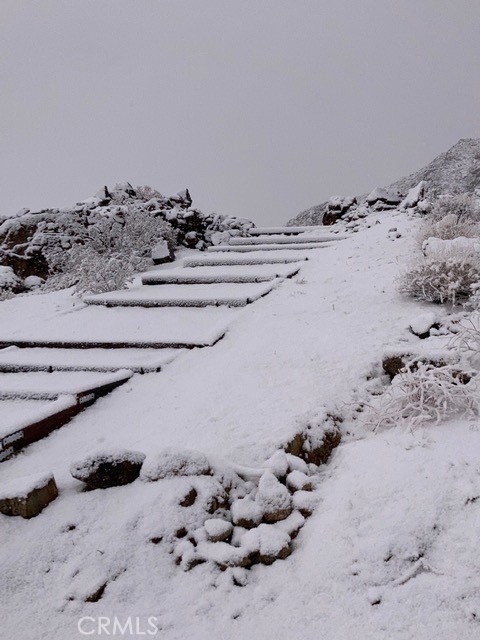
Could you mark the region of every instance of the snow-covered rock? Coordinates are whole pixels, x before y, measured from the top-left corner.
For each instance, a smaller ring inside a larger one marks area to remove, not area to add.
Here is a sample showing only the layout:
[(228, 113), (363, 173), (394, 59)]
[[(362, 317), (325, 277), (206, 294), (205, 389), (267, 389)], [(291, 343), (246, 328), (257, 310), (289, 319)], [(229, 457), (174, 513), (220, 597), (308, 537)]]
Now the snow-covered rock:
[(58, 490), (54, 477), (52, 473), (44, 473), (42, 474), (18, 478), (4, 485), (0, 489), (0, 513), (9, 516), (20, 516), (27, 519), (37, 516), (48, 504), (57, 498), (58, 494)]
[(461, 257), (480, 260), (480, 238), (475, 238), (459, 237), (451, 239), (442, 239), (434, 237), (430, 237), (422, 243), (422, 250), (425, 256), (429, 258), (447, 259), (451, 257), (461, 258)]
[(102, 489), (129, 484), (138, 478), (145, 456), (142, 452), (123, 450), (113, 451), (107, 450), (94, 452), (79, 461), (73, 462), (70, 468), (71, 475), (75, 478), (83, 482), (91, 489)]
[(288, 533), (273, 525), (265, 524), (260, 524), (259, 526), (245, 533), (242, 538), (241, 543), (241, 548), (247, 550), (249, 556), (253, 557), (253, 560), (265, 564), (272, 564), (275, 560), (287, 558), (291, 554), (290, 543), (291, 538)]
[(18, 277), (16, 275), (12, 268), (8, 266), (4, 266), (0, 265), (0, 294), (3, 292), (10, 292), (15, 293), (21, 291), (23, 287), (21, 279)]
[(212, 472), (209, 460), (204, 454), (198, 451), (190, 450), (165, 449), (165, 450), (153, 456), (147, 458), (141, 470), (141, 479), (150, 482), (173, 476), (191, 476), (210, 475)]
[(427, 188), (427, 183), (422, 180), (416, 186), (409, 190), (407, 195), (400, 204), (399, 209), (408, 209), (416, 207), (420, 201), (424, 199)]
[(310, 477), (301, 471), (295, 470), (288, 474), (286, 480), (286, 484), (289, 489), (293, 491), (304, 490), (311, 490), (312, 486)]
[(226, 541), (231, 535), (233, 530), (233, 526), (230, 522), (220, 518), (210, 518), (205, 521), (204, 525), (209, 540), (212, 542)]
[(394, 208), (401, 202), (402, 196), (398, 192), (379, 187), (377, 187), (370, 192), (366, 199), (366, 203), (377, 210), (381, 210), (385, 209)]
[(289, 516), (292, 510), (292, 503), (290, 494), (286, 488), (276, 477), (272, 472), (266, 471), (260, 479), (256, 499), (257, 503), (260, 505), (263, 512), (263, 516), (266, 522), (276, 522), (284, 519)]
[(431, 328), (438, 324), (438, 314), (434, 312), (429, 312), (422, 314), (420, 314), (410, 322), (409, 329), (416, 335), (421, 338), (425, 338), (429, 336)]
[(247, 529), (257, 526), (261, 522), (263, 515), (263, 511), (259, 503), (254, 501), (250, 497), (246, 497), (234, 501), (231, 506), (231, 516), (234, 524)]
[(165, 263), (170, 262), (174, 259), (173, 253), (169, 246), (167, 241), (163, 240), (155, 244), (151, 251), (151, 256), (154, 264), (161, 264)]

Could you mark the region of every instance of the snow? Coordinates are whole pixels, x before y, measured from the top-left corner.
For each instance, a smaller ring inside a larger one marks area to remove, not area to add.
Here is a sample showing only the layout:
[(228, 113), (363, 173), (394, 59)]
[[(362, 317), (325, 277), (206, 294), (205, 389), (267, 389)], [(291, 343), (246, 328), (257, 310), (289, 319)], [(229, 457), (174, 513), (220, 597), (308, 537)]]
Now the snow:
[[(353, 423), (343, 424), (344, 439), (329, 463), (315, 473), (315, 491), (296, 491), (291, 501), (301, 512), (314, 511), (291, 544), (289, 531), (302, 526), (304, 518), (295, 510), (283, 521), (248, 532), (235, 529), (231, 544), (198, 540), (197, 551), (189, 539), (206, 521), (202, 491), (219, 490), (217, 476), (165, 476), (165, 462), (155, 456), (169, 446), (174, 453), (187, 447), (206, 458), (263, 469), (276, 450), (309, 426), (316, 432), (327, 410), (343, 412), (354, 404), (358, 387), (379, 363), (386, 349), (401, 338), (420, 343), (407, 329), (413, 317), (432, 308), (400, 297), (394, 279), (413, 250), (419, 222), (390, 212), (378, 217), (380, 223), (315, 253), (301, 267), (300, 277), (288, 280), (254, 305), (235, 310), (201, 309), (184, 324), (184, 337), (198, 336), (197, 320), (205, 327), (224, 320), (228, 333), (212, 348), (185, 352), (158, 375), (136, 376), (114, 394), (100, 400), (61, 429), (0, 465), (0, 483), (47, 470), (54, 472), (61, 494), (48, 510), (29, 522), (0, 518), (1, 536), (0, 612), (8, 637), (15, 637), (20, 623), (25, 640), (73, 638), (80, 615), (156, 615), (167, 640), (216, 638), (275, 638), (279, 640), (333, 638), (474, 640), (478, 637), (480, 566), (477, 551), (480, 512), (479, 425), (459, 420), (409, 433), (397, 427), (378, 434), (365, 434)], [(66, 302), (57, 293), (47, 308), (42, 295), (1, 303), (0, 332), (57, 336), (60, 318), (71, 322), (68, 329), (79, 335), (78, 316), (85, 318), (83, 337), (100, 332), (102, 312), (112, 319), (102, 335), (117, 334), (122, 310), (67, 310)], [(68, 473), (71, 460), (108, 445), (145, 452), (153, 475), (162, 481), (137, 482), (107, 491), (81, 492)], [(282, 543), (291, 545), (293, 555), (268, 567), (258, 565), (249, 570), (215, 568), (210, 561), (183, 572), (197, 553), (228, 564), (241, 563), (248, 547), (234, 547), (244, 539), (249, 547), (276, 554)], [(136, 338), (160, 326), (163, 310), (140, 312), (124, 325), (123, 338), (137, 325)], [(254, 497), (237, 498), (234, 492), (231, 512), (262, 513)], [(192, 507), (178, 507), (178, 499), (193, 486), (200, 494)], [(84, 600), (103, 584), (107, 584), (99, 603)], [(290, 471), (306, 472), (303, 464), (286, 455)], [(180, 324), (188, 310), (168, 310), (172, 326), (175, 316)], [(394, 225), (403, 236), (391, 243), (387, 232)], [(183, 539), (174, 538), (181, 526), (189, 533)]]
[(273, 514), (278, 511), (288, 510), (291, 506), (291, 496), (286, 488), (271, 472), (266, 471), (260, 479), (256, 499), (264, 513)]
[(275, 244), (262, 244), (256, 245), (254, 244), (233, 246), (231, 245), (221, 245), (208, 247), (207, 252), (209, 253), (222, 252), (236, 252), (240, 253), (258, 251), (274, 251), (281, 250), (285, 251), (292, 250), (310, 250), (324, 248), (331, 239), (313, 241), (309, 240), (303, 243)]
[(225, 331), (233, 313), (228, 308), (220, 309), (144, 309), (130, 308), (106, 309), (99, 307), (87, 307), (70, 298), (63, 291), (57, 294), (28, 296), (2, 302), (2, 312), (0, 316), (0, 343), (11, 343), (18, 344), (36, 342), (38, 347), (50, 342), (52, 346), (62, 347), (63, 343), (73, 345), (97, 347), (102, 344), (115, 346), (128, 345), (134, 347), (157, 346), (197, 345), (214, 344)]
[(46, 486), (54, 477), (52, 473), (44, 472), (44, 473), (18, 478), (7, 483), (0, 487), (0, 500), (16, 498), (25, 498), (35, 490)]
[(197, 284), (186, 287), (180, 287), (176, 285), (154, 285), (144, 286), (127, 290), (88, 296), (84, 297), (84, 302), (91, 305), (126, 306), (159, 307), (195, 307), (218, 306), (222, 305), (236, 307), (244, 306), (269, 293), (276, 284), (276, 281), (264, 283), (234, 284), (225, 283), (217, 284)]
[(273, 245), (288, 244), (302, 244), (326, 242), (333, 241), (337, 241), (346, 237), (346, 236), (328, 234), (324, 232), (321, 236), (317, 231), (317, 235), (303, 234), (295, 237), (291, 237), (280, 235), (268, 235), (264, 236), (260, 235), (256, 237), (234, 237), (229, 240), (229, 245), (233, 246), (275, 244)]
[(167, 449), (153, 456), (148, 457), (141, 471), (141, 479), (150, 482), (156, 481), (171, 476), (187, 476), (210, 475), (211, 469), (209, 460), (200, 452), (192, 450), (181, 450)]
[[(260, 227), (252, 228), (248, 231), (250, 235), (281, 234), (297, 234), (305, 232), (310, 231), (316, 227), (309, 226), (298, 226), (278, 227), (272, 226), (274, 227)], [(320, 231), (320, 232), (324, 231), (324, 227), (318, 226), (316, 229)]]
[(121, 382), (128, 379), (132, 376), (132, 372), (128, 370), (120, 370), (114, 373), (95, 373), (79, 371), (71, 372), (57, 372), (47, 373), (43, 372), (25, 373), (0, 373), (0, 397), (36, 398), (41, 399), (56, 398), (61, 395), (76, 395), (82, 392), (93, 390), (103, 386)]
[(432, 326), (438, 322), (438, 314), (434, 312), (428, 312), (426, 313), (420, 314), (410, 322), (410, 328), (413, 333), (417, 335), (421, 335), (425, 334), (430, 330)]
[(303, 253), (299, 252), (295, 254), (288, 250), (286, 251), (265, 252), (263, 251), (253, 252), (249, 255), (213, 255), (213, 254), (196, 257), (192, 256), (184, 259), (184, 267), (190, 267), (213, 266), (248, 265), (283, 264), (308, 260), (308, 256)]
[(268, 264), (254, 265), (234, 265), (226, 267), (207, 266), (203, 267), (197, 267), (193, 270), (184, 268), (173, 268), (158, 273), (152, 272), (142, 276), (142, 281), (144, 285), (163, 284), (204, 284), (226, 282), (234, 283), (267, 281), (279, 278), (288, 278), (299, 272), (300, 264), (272, 265)]
[(129, 369), (133, 371), (158, 371), (184, 352), (180, 349), (164, 349), (160, 350), (148, 349), (69, 349), (8, 347), (0, 350), (0, 371), (39, 371), (43, 370), (72, 371), (78, 370), (103, 371), (115, 371), (121, 369)]
[[(0, 438), (5, 438), (20, 431), (30, 425), (41, 421), (60, 412), (75, 406), (77, 402), (75, 397), (71, 395), (62, 395), (51, 401), (44, 402), (31, 400), (2, 400), (0, 404), (2, 411), (1, 415), (3, 419), (0, 425)], [(3, 412), (4, 404), (7, 406), (6, 417)], [(4, 441), (2, 446), (6, 448), (8, 443)], [(16, 409), (19, 403), (20, 410)]]
[(422, 247), (425, 256), (440, 259), (446, 259), (450, 257), (458, 257), (463, 256), (465, 259), (470, 258), (478, 261), (480, 257), (480, 240), (476, 238), (459, 237), (451, 239), (443, 239), (431, 237), (423, 242)]

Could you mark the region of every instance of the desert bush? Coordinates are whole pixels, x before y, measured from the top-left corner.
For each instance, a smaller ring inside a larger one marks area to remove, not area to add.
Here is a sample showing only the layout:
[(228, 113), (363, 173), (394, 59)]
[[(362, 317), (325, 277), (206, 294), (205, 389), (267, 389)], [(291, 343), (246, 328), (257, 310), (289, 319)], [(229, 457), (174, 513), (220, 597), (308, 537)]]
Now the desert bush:
[(452, 250), (448, 256), (419, 257), (401, 276), (399, 282), (399, 288), (402, 293), (430, 302), (455, 304), (468, 299), (472, 294), (472, 286), (480, 281), (480, 261), (471, 256), (465, 258), (465, 252), (459, 251), (456, 256)]
[(95, 223), (86, 225), (80, 219), (73, 220), (70, 230), (76, 241), (68, 251), (63, 250), (61, 242), (46, 243), (44, 249), (52, 274), (47, 283), (47, 288), (51, 290), (75, 286), (77, 293), (93, 293), (110, 291), (124, 287), (126, 283), (136, 272), (146, 269), (151, 263), (150, 252), (154, 243), (161, 239), (166, 240), (171, 248), (175, 247), (176, 235), (171, 225), (145, 211), (134, 210), (127, 206), (113, 215), (100, 217)]
[(460, 195), (448, 195), (440, 196), (433, 204), (430, 217), (435, 221), (440, 221), (448, 215), (454, 216), (458, 223), (462, 223), (469, 222), (476, 223), (480, 222), (480, 200), (476, 195), (470, 194), (462, 194)]
[(416, 363), (415, 367), (407, 367), (405, 371), (396, 376), (388, 390), (377, 399), (377, 404), (366, 410), (363, 419), (367, 427), (376, 430), (404, 424), (412, 428), (429, 423), (437, 424), (452, 416), (477, 416), (480, 408), (480, 392), (477, 381), (472, 372), (460, 371), (452, 365), (437, 366), (427, 363)]
[(457, 215), (450, 213), (443, 217), (436, 219), (432, 217), (426, 220), (420, 231), (418, 238), (419, 244), (423, 245), (424, 241), (431, 237), (443, 239), (454, 239), (459, 237), (472, 238), (476, 238), (480, 237), (480, 222), (476, 222), (468, 219), (458, 219)]

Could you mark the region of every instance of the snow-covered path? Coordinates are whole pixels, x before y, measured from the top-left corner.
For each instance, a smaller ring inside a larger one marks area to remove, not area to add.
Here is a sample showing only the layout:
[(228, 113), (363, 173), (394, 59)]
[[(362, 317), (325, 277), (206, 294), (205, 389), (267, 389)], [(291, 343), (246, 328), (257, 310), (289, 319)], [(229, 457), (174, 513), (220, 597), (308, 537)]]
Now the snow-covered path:
[[(231, 315), (227, 333), (213, 348), (185, 351), (161, 373), (137, 376), (50, 437), (29, 447), (23, 454), (0, 465), (0, 482), (37, 471), (54, 471), (61, 496), (32, 522), (0, 518), (4, 573), (1, 582), (0, 615), (13, 621), (10, 632), (24, 620), (29, 622), (25, 640), (76, 638), (79, 616), (118, 615), (156, 616), (161, 623), (161, 638), (201, 640), (227, 638), (289, 639), (428, 640), (479, 637), (475, 597), (479, 587), (477, 561), (469, 565), (480, 521), (475, 501), (480, 488), (477, 460), (480, 436), (467, 425), (447, 426), (414, 437), (395, 431), (357, 441), (344, 441), (320, 475), (318, 508), (297, 537), (293, 556), (270, 567), (258, 566), (251, 569), (247, 586), (234, 586), (228, 573), (213, 572), (204, 564), (185, 574), (156, 546), (145, 542), (156, 524), (169, 517), (169, 507), (176, 494), (167, 482), (131, 485), (99, 492), (81, 493), (68, 472), (70, 462), (91, 449), (106, 446), (133, 448), (150, 454), (167, 446), (197, 449), (230, 462), (258, 466), (326, 407), (332, 410), (351, 401), (355, 387), (381, 356), (384, 348), (403, 335), (422, 305), (401, 299), (393, 281), (411, 249), (416, 222), (394, 214), (380, 214), (380, 223), (309, 255), (298, 276), (283, 283), (267, 297)], [(108, 574), (112, 580), (99, 603), (85, 603), (75, 598)], [(393, 242), (387, 235), (393, 222), (403, 236)], [(473, 501), (471, 511), (464, 512), (469, 498)]]

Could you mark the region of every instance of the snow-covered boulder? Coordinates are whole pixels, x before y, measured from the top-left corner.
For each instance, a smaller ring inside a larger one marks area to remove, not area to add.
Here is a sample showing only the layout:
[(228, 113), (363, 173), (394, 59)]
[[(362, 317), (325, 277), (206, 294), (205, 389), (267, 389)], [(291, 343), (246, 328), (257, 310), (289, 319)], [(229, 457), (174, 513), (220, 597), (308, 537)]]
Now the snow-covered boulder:
[(165, 239), (161, 241), (156, 243), (151, 251), (151, 256), (154, 264), (156, 265), (171, 262), (174, 260), (174, 253)]
[(370, 192), (366, 199), (367, 204), (376, 210), (381, 210), (394, 208), (398, 206), (402, 200), (402, 196), (397, 192), (388, 190), (384, 188), (378, 187)]
[(72, 463), (70, 470), (72, 476), (77, 479), (85, 483), (89, 489), (102, 489), (129, 484), (138, 478), (145, 456), (142, 452), (122, 450), (117, 451), (101, 451), (95, 452), (76, 462)]
[(400, 204), (400, 209), (408, 209), (416, 207), (420, 201), (424, 199), (426, 193), (427, 187), (427, 181), (420, 181), (416, 186), (409, 190), (407, 195)]
[(286, 479), (286, 484), (288, 488), (292, 491), (305, 490), (312, 490), (311, 478), (307, 475), (300, 471), (296, 470), (289, 473)]
[(2, 485), (0, 492), (0, 513), (9, 516), (19, 516), (28, 519), (36, 516), (51, 502), (58, 496), (58, 489), (52, 472), (44, 474), (19, 478), (9, 483)]
[(451, 258), (461, 258), (480, 261), (480, 238), (475, 238), (459, 237), (451, 239), (442, 239), (434, 237), (430, 237), (422, 243), (422, 251), (427, 258), (433, 258), (441, 260), (445, 260)]
[(142, 468), (141, 475), (141, 479), (148, 482), (155, 481), (165, 478), (175, 476), (192, 476), (211, 475), (212, 471), (210, 463), (206, 456), (202, 452), (191, 450), (178, 450), (169, 448), (146, 460)]
[(22, 291), (23, 287), (21, 279), (17, 277), (13, 269), (8, 266), (4, 266), (0, 265), (0, 294), (9, 292), (16, 293)]
[(33, 276), (28, 276), (24, 281), (24, 287), (28, 290), (32, 290), (37, 289), (42, 286), (43, 283), (44, 285), (44, 279), (37, 276), (31, 275)]
[(292, 510), (292, 504), (291, 497), (286, 487), (270, 471), (266, 471), (260, 479), (256, 497), (256, 501), (260, 506), (263, 512), (263, 517), (266, 522), (276, 522), (284, 519), (289, 516)]

